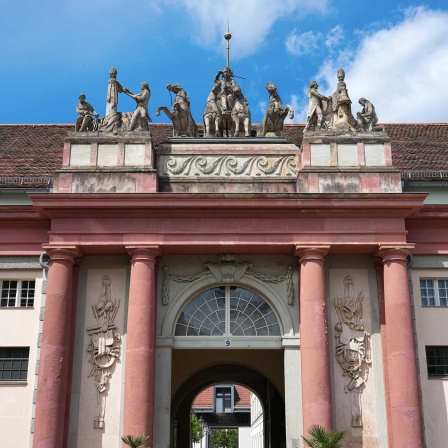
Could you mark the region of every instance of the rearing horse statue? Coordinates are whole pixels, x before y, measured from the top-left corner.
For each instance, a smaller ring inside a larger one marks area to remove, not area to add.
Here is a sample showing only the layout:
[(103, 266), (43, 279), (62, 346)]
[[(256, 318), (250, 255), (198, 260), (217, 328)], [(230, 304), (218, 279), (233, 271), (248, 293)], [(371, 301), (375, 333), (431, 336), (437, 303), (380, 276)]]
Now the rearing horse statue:
[(176, 94), (175, 100), (170, 112), (166, 106), (161, 106), (156, 109), (156, 116), (159, 116), (161, 109), (173, 123), (174, 136), (198, 137), (198, 131), (197, 126), (191, 114), (190, 107), (190, 101), (184, 89), (177, 83), (175, 84), (167, 84), (167, 89)]
[(291, 119), (294, 117), (294, 109), (289, 105), (283, 106), (280, 96), (275, 85), (271, 81), (265, 85), (265, 87), (269, 94), (269, 104), (266, 110), (265, 115), (257, 130), (257, 137), (263, 137), (269, 134), (276, 136), (282, 136), (283, 124), (288, 112)]

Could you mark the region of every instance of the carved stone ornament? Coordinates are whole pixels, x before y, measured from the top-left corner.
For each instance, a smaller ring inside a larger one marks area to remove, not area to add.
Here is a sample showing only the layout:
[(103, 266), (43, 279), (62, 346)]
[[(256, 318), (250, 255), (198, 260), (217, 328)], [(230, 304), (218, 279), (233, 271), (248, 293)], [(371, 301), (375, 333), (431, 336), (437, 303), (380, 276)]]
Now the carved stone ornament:
[(282, 136), (283, 126), (284, 121), (288, 114), (290, 119), (294, 118), (294, 109), (289, 105), (283, 106), (280, 96), (275, 85), (271, 81), (265, 85), (269, 95), (269, 103), (263, 119), (258, 128), (257, 133), (257, 137), (265, 137)]
[(111, 278), (107, 275), (102, 278), (102, 283), (98, 303), (92, 306), (92, 311), (97, 323), (95, 326), (86, 329), (90, 339), (87, 349), (88, 356), (88, 362), (92, 364), (91, 370), (88, 376), (94, 378), (97, 394), (97, 403), (94, 424), (94, 428), (104, 428), (105, 420), (106, 393), (112, 369), (116, 361), (120, 356), (120, 351), (121, 335), (114, 322), (116, 316), (120, 305), (120, 300), (112, 299), (111, 290)]
[(361, 290), (356, 296), (354, 282), (351, 276), (347, 275), (343, 281), (345, 286), (344, 297), (338, 297), (334, 299), (334, 305), (340, 321), (335, 326), (336, 350), (336, 357), (337, 361), (343, 370), (342, 375), (347, 377), (344, 387), (344, 391), (350, 395), (352, 422), (352, 427), (362, 427), (362, 409), (361, 396), (368, 378), (369, 368), (371, 364), (370, 334), (366, 332), (361, 321), (363, 317), (363, 307), (362, 303), (365, 298)]
[(198, 133), (198, 128), (192, 116), (190, 108), (190, 100), (185, 90), (177, 83), (175, 84), (167, 84), (168, 91), (172, 92), (176, 95), (175, 100), (170, 111), (167, 107), (161, 106), (156, 109), (156, 116), (160, 116), (160, 111), (163, 111), (172, 122), (173, 126), (174, 136), (183, 137), (197, 137)]
[(204, 177), (208, 176), (219, 177), (295, 177), (296, 173), (296, 160), (294, 156), (281, 156), (277, 157), (255, 156), (230, 156), (200, 156), (178, 157), (171, 156), (167, 158), (163, 168), (163, 175), (171, 177)]
[(287, 302), (291, 307), (294, 303), (294, 292), (292, 276), (293, 272), (292, 266), (288, 266), (286, 274), (276, 277), (252, 271), (253, 264), (247, 262), (239, 263), (237, 254), (219, 254), (219, 263), (205, 263), (201, 272), (195, 275), (187, 276), (178, 276), (170, 273), (166, 266), (163, 267), (162, 298), (162, 305), (166, 306), (169, 302), (169, 284), (171, 280), (180, 283), (190, 283), (203, 277), (212, 276), (220, 283), (237, 283), (244, 275), (253, 277), (265, 283), (277, 283), (286, 282), (287, 294)]

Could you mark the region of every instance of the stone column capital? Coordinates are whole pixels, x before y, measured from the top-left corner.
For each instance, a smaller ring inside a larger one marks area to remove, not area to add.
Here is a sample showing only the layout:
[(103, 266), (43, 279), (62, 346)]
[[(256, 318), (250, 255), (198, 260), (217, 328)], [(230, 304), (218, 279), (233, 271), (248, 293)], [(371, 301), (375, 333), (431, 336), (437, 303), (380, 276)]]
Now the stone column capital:
[(407, 257), (415, 246), (414, 244), (405, 244), (401, 245), (380, 245), (373, 255), (374, 261), (379, 262), (378, 257), (383, 265), (384, 264), (390, 262), (407, 262)]
[(55, 261), (66, 261), (72, 264), (79, 263), (82, 256), (82, 253), (80, 249), (77, 245), (59, 246), (47, 245), (43, 245), (43, 249), (50, 259), (49, 260), (50, 265)]
[(299, 263), (315, 260), (313, 261), (324, 261), (324, 260), (330, 249), (330, 245), (295, 245), (294, 256), (298, 259)]
[(144, 245), (140, 246), (127, 246), (125, 247), (127, 251), (131, 258), (131, 264), (133, 264), (137, 261), (144, 262), (151, 262), (155, 263), (157, 257), (161, 255), (161, 250), (159, 246), (155, 245)]

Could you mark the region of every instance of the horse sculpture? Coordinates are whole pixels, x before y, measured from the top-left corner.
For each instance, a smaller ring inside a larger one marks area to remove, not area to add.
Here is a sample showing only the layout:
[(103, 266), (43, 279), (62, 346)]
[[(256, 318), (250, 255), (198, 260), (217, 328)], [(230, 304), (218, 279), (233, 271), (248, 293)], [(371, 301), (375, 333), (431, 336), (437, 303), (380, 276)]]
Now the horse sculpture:
[(233, 90), (233, 96), (234, 104), (231, 112), (231, 116), (233, 123), (233, 133), (234, 137), (243, 136), (250, 137), (251, 125), (251, 114), (248, 106), (248, 102), (243, 95), (241, 89), (237, 85)]
[(198, 133), (197, 126), (191, 114), (190, 107), (190, 101), (184, 89), (177, 83), (175, 84), (167, 84), (167, 89), (176, 94), (175, 100), (170, 112), (166, 106), (161, 106), (156, 109), (156, 116), (160, 115), (161, 109), (173, 123), (174, 136), (178, 136), (197, 137)]
[(257, 130), (257, 137), (263, 137), (267, 135), (282, 136), (283, 124), (285, 119), (288, 114), (291, 119), (294, 117), (294, 109), (289, 105), (283, 106), (282, 102), (275, 85), (271, 81), (265, 85), (265, 87), (269, 94), (269, 104), (266, 110), (264, 117)]
[(220, 84), (215, 84), (212, 89), (207, 99), (206, 106), (204, 110), (203, 117), (204, 129), (205, 137), (217, 137), (222, 136), (222, 113), (218, 98), (220, 91)]

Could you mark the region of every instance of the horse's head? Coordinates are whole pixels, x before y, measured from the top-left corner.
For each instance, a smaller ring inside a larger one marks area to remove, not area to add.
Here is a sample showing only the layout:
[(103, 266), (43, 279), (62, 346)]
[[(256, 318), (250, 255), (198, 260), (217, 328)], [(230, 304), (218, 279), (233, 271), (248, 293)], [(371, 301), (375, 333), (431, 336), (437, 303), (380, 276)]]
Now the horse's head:
[(177, 83), (174, 84), (167, 84), (167, 89), (172, 92), (177, 94), (179, 92), (184, 89)]
[(272, 82), (268, 82), (265, 86), (265, 87), (268, 91), (271, 95), (271, 93), (276, 92), (277, 88), (276, 87)]

